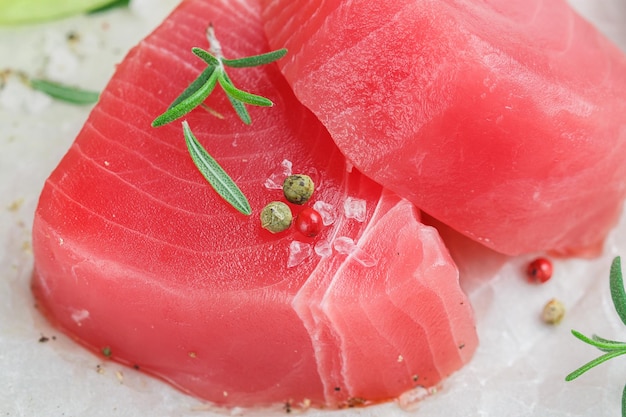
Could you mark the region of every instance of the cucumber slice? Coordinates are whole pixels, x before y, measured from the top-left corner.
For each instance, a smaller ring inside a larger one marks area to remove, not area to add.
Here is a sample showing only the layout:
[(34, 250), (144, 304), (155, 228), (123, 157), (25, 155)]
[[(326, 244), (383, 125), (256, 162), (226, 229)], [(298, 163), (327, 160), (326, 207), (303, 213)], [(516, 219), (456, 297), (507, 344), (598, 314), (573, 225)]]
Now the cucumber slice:
[(85, 12), (105, 6), (110, 3), (114, 3), (116, 0), (9, 0), (0, 0), (0, 25), (28, 23), (38, 22), (60, 18), (79, 13)]

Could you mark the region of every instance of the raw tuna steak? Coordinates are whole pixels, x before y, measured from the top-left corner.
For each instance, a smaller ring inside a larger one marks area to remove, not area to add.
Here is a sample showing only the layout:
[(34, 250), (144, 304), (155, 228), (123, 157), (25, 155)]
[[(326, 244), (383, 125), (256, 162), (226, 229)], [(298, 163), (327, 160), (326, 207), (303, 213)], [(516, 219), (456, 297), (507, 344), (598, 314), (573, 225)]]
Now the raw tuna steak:
[[(74, 144), (47, 181), (41, 195), (33, 229), (35, 268), (33, 288), (40, 306), (57, 325), (87, 347), (162, 378), (189, 393), (222, 405), (253, 406), (289, 401), (317, 406), (351, 404), (390, 399), (417, 385), (432, 386), (470, 360), (477, 343), (471, 308), (458, 285), (458, 272), (434, 228), (422, 225), (416, 207), (350, 168), (321, 123), (297, 100), (275, 65), (229, 71), (234, 84), (274, 100), (274, 108), (251, 108), (252, 126), (241, 124), (222, 91), (215, 91), (206, 102), (212, 112), (198, 108), (185, 117), (200, 141), (235, 179), (249, 199), (254, 212), (248, 217), (239, 213), (216, 195), (189, 159), (179, 122), (156, 129), (149, 124), (202, 71), (203, 63), (189, 52), (192, 46), (208, 47), (204, 29), (212, 22), (227, 58), (268, 52), (257, 3), (207, 0), (183, 1), (177, 10), (121, 63)], [(318, 186), (308, 206), (325, 202), (328, 226), (315, 238), (307, 238), (292, 229), (273, 235), (260, 226), (259, 211), (271, 200), (284, 200), (269, 178), (279, 182), (290, 161), (294, 172), (309, 174)]]
[(419, 208), (462, 233), (498, 251), (513, 254), (544, 250), (566, 253), (596, 252), (620, 213), (626, 189), (626, 57), (562, 1), (390, 0), (376, 1), (262, 0), (264, 25), (271, 47), (288, 47), (290, 55), (278, 63), (299, 100), (317, 115), (347, 158), (366, 175), (416, 204)]

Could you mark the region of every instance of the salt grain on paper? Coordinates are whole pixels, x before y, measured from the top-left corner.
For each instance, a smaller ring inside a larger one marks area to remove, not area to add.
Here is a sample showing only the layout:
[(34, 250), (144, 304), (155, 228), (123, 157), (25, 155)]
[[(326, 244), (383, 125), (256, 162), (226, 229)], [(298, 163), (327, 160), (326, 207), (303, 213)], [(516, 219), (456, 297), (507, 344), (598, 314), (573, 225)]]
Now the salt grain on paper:
[(364, 222), (366, 219), (366, 201), (361, 199), (352, 198), (348, 196), (344, 202), (344, 213), (347, 218), (351, 218), (356, 220), (359, 222)]
[(70, 81), (78, 71), (79, 65), (79, 61), (76, 55), (66, 47), (55, 47), (54, 52), (48, 55), (49, 59), (45, 71), (45, 76), (47, 79), (56, 80), (60, 82), (66, 82)]
[(378, 260), (374, 258), (369, 254), (357, 246), (351, 238), (347, 237), (338, 237), (333, 244), (334, 249), (341, 254), (352, 255), (352, 258), (358, 262), (362, 265), (366, 267), (371, 267), (375, 266), (378, 262)]
[(307, 243), (296, 241), (292, 241), (289, 247), (289, 255), (287, 263), (287, 267), (290, 268), (294, 267), (302, 263), (307, 259), (312, 256), (313, 250), (312, 246)]
[(422, 386), (418, 386), (400, 395), (397, 401), (398, 404), (401, 409), (408, 412), (415, 411), (423, 400), (436, 392), (436, 388), (428, 389)]
[(47, 108), (52, 102), (52, 98), (42, 92), (36, 91), (28, 87), (16, 77), (11, 77), (6, 82), (0, 92), (0, 108), (28, 114), (35, 114), (40, 112)]
[(321, 215), (324, 226), (328, 226), (334, 223), (336, 219), (336, 215), (334, 207), (330, 204), (323, 201), (316, 201), (312, 207)]
[(284, 180), (289, 176), (292, 175), (292, 162), (286, 159), (284, 159), (279, 167), (273, 172), (270, 175), (265, 181), (264, 186), (268, 189), (282, 189)]

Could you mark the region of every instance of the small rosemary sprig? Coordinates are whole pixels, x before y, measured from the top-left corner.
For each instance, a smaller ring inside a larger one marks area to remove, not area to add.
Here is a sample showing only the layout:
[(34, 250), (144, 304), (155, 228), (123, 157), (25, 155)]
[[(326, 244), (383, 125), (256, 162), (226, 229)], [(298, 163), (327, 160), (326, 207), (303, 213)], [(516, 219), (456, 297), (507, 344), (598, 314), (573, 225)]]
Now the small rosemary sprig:
[[(264, 97), (247, 92), (236, 88), (226, 72), (225, 67), (241, 68), (257, 66), (271, 63), (286, 55), (286, 48), (263, 54), (236, 59), (227, 59), (223, 56), (221, 46), (216, 37), (211, 23), (206, 33), (210, 48), (210, 52), (198, 47), (191, 48), (193, 53), (208, 65), (197, 77), (169, 106), (166, 111), (153, 120), (152, 127), (159, 127), (181, 118), (197, 107), (201, 106), (218, 84), (224, 90), (236, 113), (245, 124), (249, 125), (252, 121), (244, 104), (262, 106), (273, 106), (272, 101)], [(183, 121), (183, 132), (189, 153), (195, 165), (216, 192), (236, 209), (246, 215), (251, 215), (251, 208), (247, 199), (232, 179), (217, 162), (201, 145), (193, 134), (187, 121)]]
[[(626, 343), (607, 339), (594, 335), (590, 338), (575, 330), (572, 330), (572, 334), (580, 340), (594, 347), (605, 353), (577, 369), (566, 376), (565, 380), (570, 381), (578, 377), (589, 370), (600, 364), (618, 356), (626, 354)], [(620, 256), (614, 258), (610, 270), (610, 287), (611, 295), (615, 309), (622, 322), (626, 325), (626, 292), (624, 288)], [(622, 417), (626, 417), (626, 385), (622, 393)]]
[(165, 112), (157, 117), (152, 123), (153, 127), (163, 126), (182, 117), (203, 103), (218, 83), (226, 93), (234, 109), (242, 121), (246, 124), (251, 124), (251, 118), (244, 104), (262, 106), (273, 106), (272, 100), (236, 88), (226, 71), (226, 67), (240, 68), (264, 65), (275, 61), (286, 55), (286, 48), (263, 54), (236, 59), (226, 59), (222, 54), (221, 47), (215, 35), (213, 26), (209, 25), (207, 32), (207, 37), (210, 47), (210, 52), (198, 47), (192, 48), (192, 52), (206, 63), (207, 67), (172, 103)]
[(47, 80), (41, 79), (30, 79), (29, 82), (30, 86), (35, 90), (40, 91), (55, 99), (68, 103), (78, 105), (88, 105), (97, 102), (99, 98), (99, 94), (98, 92), (86, 90)]
[(45, 94), (56, 100), (75, 105), (88, 105), (96, 103), (99, 98), (99, 92), (84, 89), (45, 79), (32, 77), (25, 72), (20, 70), (15, 70), (9, 68), (0, 70), (0, 87), (1, 89), (10, 77), (16, 77), (20, 82), (34, 90)]

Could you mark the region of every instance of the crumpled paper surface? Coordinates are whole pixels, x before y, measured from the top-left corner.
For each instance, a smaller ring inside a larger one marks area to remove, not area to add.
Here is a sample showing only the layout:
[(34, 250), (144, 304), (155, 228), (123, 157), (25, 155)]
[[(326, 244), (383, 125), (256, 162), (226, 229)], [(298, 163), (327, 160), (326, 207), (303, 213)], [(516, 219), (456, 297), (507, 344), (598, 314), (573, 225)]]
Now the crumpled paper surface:
[[(510, 259), (502, 266), (489, 267), (479, 262), (466, 266), (481, 273), (462, 283), (474, 304), (481, 343), (473, 360), (422, 401), (393, 402), (368, 408), (331, 411), (307, 410), (310, 417), (397, 416), (443, 417), (492, 416), (584, 417), (619, 416), (622, 390), (626, 381), (626, 360), (615, 359), (566, 384), (563, 377), (600, 352), (572, 337), (570, 329), (626, 341), (626, 329), (614, 311), (608, 288), (608, 271), (613, 255), (626, 255), (626, 216), (609, 237), (603, 257), (592, 260), (555, 260), (555, 277), (545, 285), (537, 286), (526, 283), (520, 270), (531, 257)], [(53, 416), (130, 417), (141, 416), (212, 417), (224, 415), (285, 415), (285, 410), (217, 410), (137, 371), (106, 361), (83, 349), (47, 323), (35, 308), (29, 287), (33, 259), (30, 244), (31, 223), (38, 196), (45, 179), (64, 154), (81, 127), (90, 109), (57, 103), (24, 87), (15, 76), (9, 76), (0, 91), (0, 284), (0, 416)], [(129, 8), (92, 16), (81, 16), (44, 24), (0, 28), (0, 71), (10, 68), (97, 90), (102, 89), (127, 50), (153, 29), (178, 2), (174, 0), (134, 0)], [(626, 51), (626, 2), (622, 0), (571, 0), (572, 4)], [(546, 326), (539, 318), (543, 305), (554, 296), (566, 304), (567, 314), (559, 326)]]

